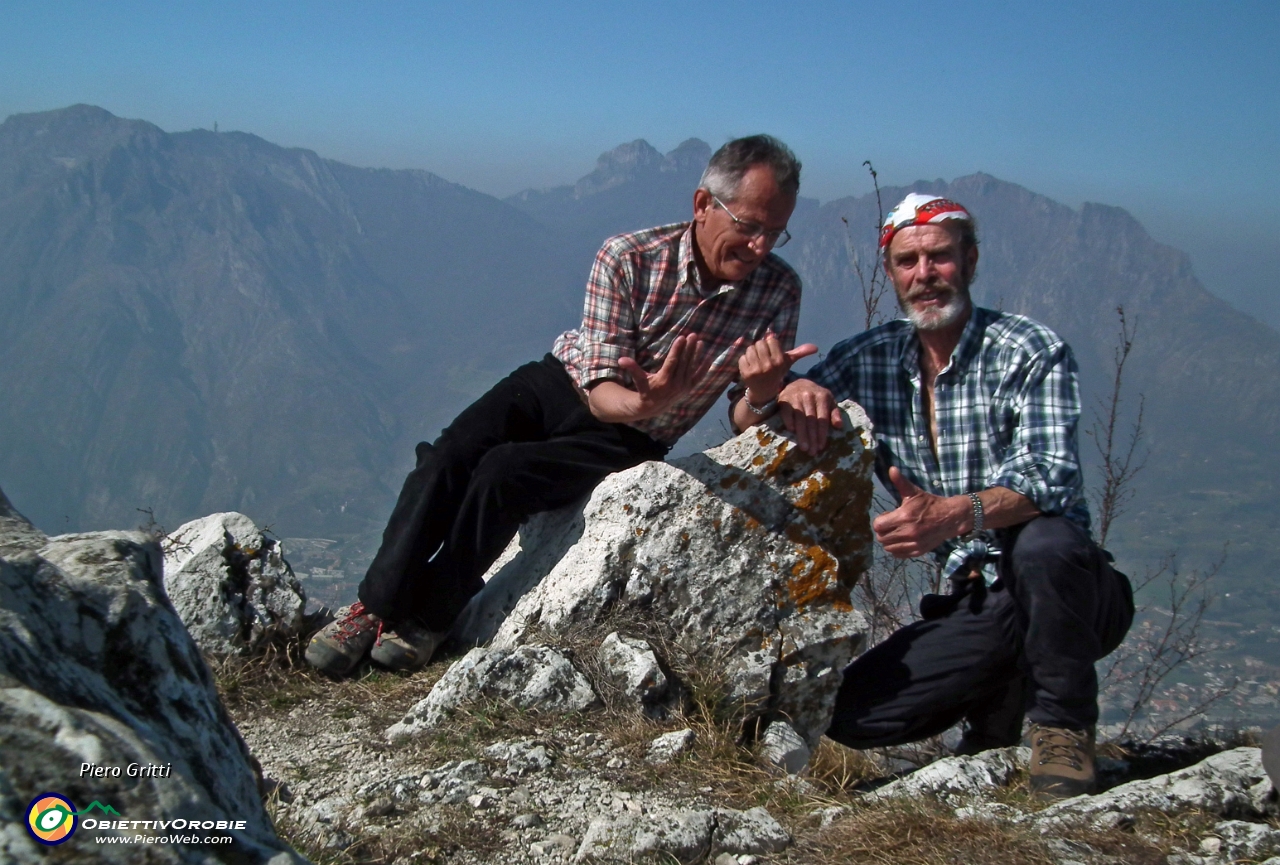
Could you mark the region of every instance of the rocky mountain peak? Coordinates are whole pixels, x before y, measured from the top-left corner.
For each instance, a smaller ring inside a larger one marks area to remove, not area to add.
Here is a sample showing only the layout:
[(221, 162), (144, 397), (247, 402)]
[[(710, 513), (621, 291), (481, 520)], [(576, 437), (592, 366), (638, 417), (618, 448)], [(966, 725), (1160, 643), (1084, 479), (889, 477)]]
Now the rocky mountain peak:
[(665, 156), (645, 140), (639, 139), (619, 146), (600, 155), (595, 170), (578, 181), (574, 187), (574, 199), (582, 199), (631, 182), (642, 181), (655, 174), (670, 173), (701, 173), (711, 155), (710, 146), (696, 137), (683, 142)]
[(676, 171), (694, 171), (701, 172), (707, 164), (712, 153), (711, 147), (705, 142), (697, 138), (689, 138), (680, 144), (666, 155), (664, 169)]
[(637, 175), (660, 168), (663, 160), (662, 154), (641, 138), (632, 142), (624, 144), (602, 154), (597, 160), (596, 169), (575, 183), (575, 198), (582, 198), (601, 192), (635, 179)]

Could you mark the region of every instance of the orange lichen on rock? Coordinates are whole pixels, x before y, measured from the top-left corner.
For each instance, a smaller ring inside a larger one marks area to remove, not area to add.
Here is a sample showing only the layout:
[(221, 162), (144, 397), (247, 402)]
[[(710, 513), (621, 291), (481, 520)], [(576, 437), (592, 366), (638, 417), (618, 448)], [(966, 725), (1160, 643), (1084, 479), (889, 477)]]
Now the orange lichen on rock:
[(785, 585), (790, 602), (798, 608), (803, 608), (821, 601), (831, 603), (842, 611), (852, 610), (846, 590), (842, 592), (839, 577), (839, 562), (821, 546), (811, 545), (805, 551), (805, 557), (795, 564)]
[[(762, 428), (757, 428), (757, 440), (761, 447), (765, 449), (772, 448), (776, 450), (776, 456), (764, 469), (762, 473), (766, 477), (774, 474), (782, 463), (792, 446), (790, 441)], [(759, 456), (763, 464), (763, 454)]]
[(819, 498), (832, 484), (830, 477), (824, 473), (814, 473), (791, 485), (793, 489), (800, 489), (801, 491), (793, 503), (796, 508), (805, 511), (811, 510), (818, 504)]

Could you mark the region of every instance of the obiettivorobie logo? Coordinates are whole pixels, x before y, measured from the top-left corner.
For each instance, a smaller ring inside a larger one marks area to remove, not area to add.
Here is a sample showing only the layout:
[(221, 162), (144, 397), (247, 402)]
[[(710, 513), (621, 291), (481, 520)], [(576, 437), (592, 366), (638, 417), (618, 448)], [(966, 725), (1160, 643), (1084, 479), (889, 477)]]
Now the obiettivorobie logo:
[(28, 830), (36, 840), (43, 844), (52, 846), (63, 843), (73, 835), (78, 825), (77, 817), (93, 812), (96, 809), (110, 815), (121, 816), (114, 808), (95, 800), (83, 811), (77, 811), (71, 801), (60, 794), (50, 792), (39, 795), (30, 803), (26, 812), (26, 822)]

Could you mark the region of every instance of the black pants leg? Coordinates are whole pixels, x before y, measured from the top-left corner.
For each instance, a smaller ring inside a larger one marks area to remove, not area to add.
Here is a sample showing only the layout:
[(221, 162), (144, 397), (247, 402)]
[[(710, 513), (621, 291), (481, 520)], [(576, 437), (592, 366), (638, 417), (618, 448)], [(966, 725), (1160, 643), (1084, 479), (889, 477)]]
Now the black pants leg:
[(1039, 723), (1077, 728), (1092, 726), (1097, 720), (1097, 686), (1093, 663), (1117, 647), (1128, 629), (1134, 608), (1126, 577), (1110, 568), (1104, 555), (1079, 527), (1060, 517), (1039, 517), (1006, 534), (1000, 580), (991, 589), (968, 583), (946, 613), (907, 625), (854, 661), (845, 670), (828, 736), (850, 747), (863, 748), (901, 744), (938, 734), (967, 716), (979, 719), (992, 714), (1001, 727), (1010, 727), (1008, 700), (1029, 691), (1029, 717)]
[(514, 536), (521, 522), (535, 513), (566, 505), (585, 495), (607, 474), (665, 455), (666, 447), (629, 426), (599, 422), (589, 411), (560, 362), (549, 355), (542, 361), (523, 365), (460, 414), (434, 444), (419, 443), (417, 465), (407, 478), (384, 534), (380, 548), (359, 589), (360, 600), (374, 613), (391, 621), (415, 619), (434, 630), (447, 630), (470, 598), (483, 587), (481, 577)]
[(1001, 562), (1000, 575), (1016, 600), (1017, 629), (1022, 636), (1022, 659), (1031, 683), (1027, 716), (1033, 723), (1082, 729), (1095, 725), (1098, 715), (1095, 662), (1116, 649), (1128, 631), (1134, 612), (1131, 589), (1125, 576), (1113, 570), (1102, 551), (1081, 528), (1065, 518), (1039, 518), (1007, 530), (1001, 539), (1003, 548), (1013, 552)]

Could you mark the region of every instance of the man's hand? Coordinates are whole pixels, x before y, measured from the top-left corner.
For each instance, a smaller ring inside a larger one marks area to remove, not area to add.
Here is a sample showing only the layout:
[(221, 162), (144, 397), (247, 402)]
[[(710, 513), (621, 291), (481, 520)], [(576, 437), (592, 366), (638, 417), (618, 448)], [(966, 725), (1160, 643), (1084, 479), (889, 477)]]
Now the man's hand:
[(873, 522), (873, 529), (884, 550), (899, 559), (913, 558), (925, 555), (947, 540), (963, 534), (972, 523), (972, 503), (968, 496), (941, 497), (927, 493), (904, 478), (897, 467), (890, 467), (889, 477), (902, 499), (899, 507), (876, 518)]
[(738, 364), (741, 383), (748, 389), (747, 397), (757, 408), (767, 403), (779, 394), (786, 374), (797, 360), (817, 353), (818, 347), (810, 342), (784, 352), (773, 330), (767, 330), (765, 337), (749, 346), (740, 358)]
[(800, 378), (787, 384), (778, 396), (779, 410), (786, 427), (795, 435), (798, 446), (807, 454), (816, 455), (824, 448), (831, 428), (842, 428), (842, 413), (836, 405), (834, 395), (827, 389), (807, 379)]
[[(600, 420), (613, 423), (625, 423), (654, 417), (661, 414), (699, 383), (706, 375), (715, 359), (697, 334), (676, 336), (659, 370), (649, 375), (632, 357), (619, 358), (619, 367), (631, 376), (634, 390), (612, 381), (601, 381), (589, 391), (589, 405), (594, 416)], [(738, 349), (744, 340), (739, 340), (733, 348)]]

